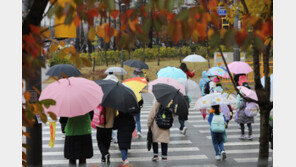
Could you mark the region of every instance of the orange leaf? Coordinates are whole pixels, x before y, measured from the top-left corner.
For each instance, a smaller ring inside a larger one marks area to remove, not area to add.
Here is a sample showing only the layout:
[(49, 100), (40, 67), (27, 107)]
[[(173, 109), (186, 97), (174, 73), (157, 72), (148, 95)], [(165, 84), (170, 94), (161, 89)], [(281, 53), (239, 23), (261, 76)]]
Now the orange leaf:
[(207, 34), (206, 29), (206, 25), (200, 23), (196, 23), (196, 29), (199, 35), (199, 36), (203, 42), (205, 39)]
[(196, 13), (194, 17), (195, 17), (196, 20), (199, 20), (200, 18), (200, 14), (198, 13)]
[(208, 37), (211, 38), (211, 37), (214, 33), (214, 31), (211, 27), (208, 31)]
[(96, 32), (99, 37), (104, 37), (105, 32), (103, 26), (105, 25), (103, 24), (102, 26), (98, 25), (96, 30), (98, 30)]
[(75, 26), (78, 27), (81, 23), (81, 21), (78, 15), (76, 15), (73, 21), (74, 21)]
[(93, 26), (92, 26), (88, 32), (88, 37), (91, 42), (94, 41), (95, 37), (95, 30)]
[(217, 5), (217, 0), (210, 0), (208, 3), (207, 8), (208, 6), (208, 9), (212, 10), (216, 9), (218, 4)]
[(133, 10), (132, 9), (128, 9), (126, 13), (127, 17), (129, 17), (133, 12)]
[(180, 21), (175, 21), (175, 25), (173, 27), (173, 34), (171, 34), (172, 36), (172, 38), (175, 44), (182, 38), (182, 25)]
[(192, 39), (196, 44), (198, 41), (198, 34), (197, 30), (194, 30), (191, 37), (192, 37)]
[(28, 91), (27, 90), (24, 94), (24, 97), (27, 103), (30, 99), (31, 97), (31, 95), (29, 91)]
[(246, 38), (247, 36), (247, 34), (245, 30), (241, 30), (241, 31), (236, 32), (235, 36), (235, 40), (238, 45), (241, 46)]
[(271, 35), (272, 37), (273, 33), (273, 22), (271, 19), (269, 20), (263, 24), (261, 32), (264, 36), (268, 36)]
[(31, 32), (35, 34), (40, 34), (40, 30), (38, 26), (33, 25), (29, 25)]
[(61, 45), (63, 47), (65, 47), (65, 45), (64, 41), (62, 41), (58, 44)]
[(119, 14), (119, 10), (113, 10), (110, 15), (111, 15), (112, 18), (115, 19), (117, 18)]
[(172, 21), (174, 19), (175, 15), (172, 13), (168, 13), (167, 15), (167, 19), (170, 21)]
[(53, 43), (50, 48), (49, 51), (50, 55), (51, 54), (57, 50), (58, 48), (58, 47), (57, 43)]
[(135, 32), (136, 30), (136, 26), (138, 23), (138, 19), (136, 19), (132, 21), (129, 19), (128, 22), (131, 29), (131, 30)]

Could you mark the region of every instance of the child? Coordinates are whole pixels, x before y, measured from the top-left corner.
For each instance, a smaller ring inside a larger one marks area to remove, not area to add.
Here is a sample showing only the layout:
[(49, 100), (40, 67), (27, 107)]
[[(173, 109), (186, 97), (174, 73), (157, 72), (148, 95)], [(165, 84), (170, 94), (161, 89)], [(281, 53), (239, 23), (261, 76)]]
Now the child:
[(226, 132), (225, 131), (226, 120), (225, 116), (221, 113), (220, 114), (219, 105), (212, 104), (212, 108), (214, 111), (214, 113), (210, 113), (208, 120), (209, 123), (211, 128), (210, 129), (211, 133), (212, 141), (214, 148), (216, 154), (215, 159), (219, 161), (220, 159), (221, 161), (221, 155), (222, 153), (222, 158), (223, 160), (226, 159), (226, 153), (224, 147), (224, 136)]

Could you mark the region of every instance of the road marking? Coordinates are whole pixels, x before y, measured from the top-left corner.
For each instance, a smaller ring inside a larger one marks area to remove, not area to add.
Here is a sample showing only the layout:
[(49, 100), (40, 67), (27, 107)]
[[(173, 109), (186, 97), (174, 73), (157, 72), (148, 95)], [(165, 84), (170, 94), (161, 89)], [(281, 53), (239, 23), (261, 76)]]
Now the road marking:
[[(181, 134), (170, 134), (170, 137), (182, 137), (180, 138), (187, 137), (185, 135)], [(62, 141), (66, 139), (61, 137), (64, 135), (59, 135), (61, 136), (56, 136), (55, 139), (55, 141)], [(50, 137), (48, 136), (46, 137), (42, 137), (42, 140), (45, 141), (49, 141), (50, 139)], [(96, 136), (94, 134), (92, 137), (92, 140), (96, 140)], [(146, 135), (142, 135), (142, 138), (147, 138), (147, 136)]]
[[(233, 138), (238, 138), (242, 135), (227, 135), (227, 138), (230, 138), (228, 139)], [(251, 136), (256, 137), (260, 137), (260, 134), (254, 134)], [(208, 139), (211, 139), (211, 136), (207, 136)]]
[[(170, 145), (187, 144), (189, 144), (193, 143), (189, 140), (182, 140), (178, 141), (170, 141), (169, 144)], [(145, 141), (141, 142), (132, 142), (131, 145), (145, 145), (148, 143)], [(64, 146), (64, 144), (56, 144), (55, 143), (54, 148), (63, 148)], [(43, 144), (42, 147), (45, 148), (52, 148), (47, 144)], [(111, 145), (119, 145), (117, 144), (111, 143)]]
[[(226, 129), (227, 134), (229, 132), (241, 132), (241, 130), (239, 129)], [(208, 130), (199, 130), (200, 133), (210, 133), (210, 131)], [(255, 128), (251, 130), (254, 132), (260, 132), (260, 129), (259, 128)]]
[[(187, 155), (185, 156), (169, 156), (169, 160), (171, 161), (182, 160), (192, 160), (207, 159), (209, 158), (205, 155)], [(58, 165), (67, 164), (70, 162), (67, 160), (43, 160), (43, 165)], [(151, 157), (129, 157), (128, 159), (130, 163), (134, 162), (151, 161)], [(101, 161), (101, 160), (97, 158), (98, 159), (87, 159), (87, 164), (94, 163), (100, 163)], [(120, 158), (111, 158), (110, 161), (113, 162), (122, 162), (122, 159)]]
[[(242, 149), (238, 150), (226, 150), (226, 153), (229, 154), (234, 154), (249, 153), (259, 153), (259, 149)], [(273, 150), (269, 149), (269, 152), (273, 152)]]
[(209, 164), (207, 165), (175, 165), (170, 167), (217, 167), (217, 166), (213, 164)]
[[(205, 124), (192, 125), (195, 127), (199, 128), (208, 127), (209, 129), (210, 126), (208, 122), (205, 122)], [(239, 125), (236, 123), (231, 123), (227, 126), (232, 127), (237, 126), (239, 129)], [(261, 124), (259, 123), (254, 123), (253, 122), (252, 127), (254, 126), (258, 126)], [(190, 121), (191, 120), (187, 121), (190, 122)], [(246, 130), (248, 129), (246, 128), (245, 128)]]
[(228, 142), (224, 143), (224, 146), (239, 146), (254, 145), (259, 145), (259, 142), (257, 141), (246, 141), (244, 142)]
[[(178, 147), (176, 148), (169, 148), (169, 151), (172, 152), (181, 152), (185, 151), (183, 152), (190, 151), (199, 151), (199, 148), (195, 147)], [(62, 151), (58, 151), (54, 152), (45, 152), (44, 151), (43, 156), (53, 156), (64, 155), (64, 152)], [(127, 151), (130, 153), (148, 153), (147, 149), (146, 148), (144, 149), (134, 149), (134, 148)], [(117, 150), (111, 149), (109, 151), (110, 154), (119, 153), (121, 153), (120, 150), (116, 149)], [(101, 154), (99, 150), (94, 150), (94, 155), (99, 155)]]
[[(256, 158), (233, 158), (236, 162), (240, 163), (253, 162), (257, 162), (258, 160), (257, 156)], [(269, 157), (268, 161), (272, 161), (272, 157)]]

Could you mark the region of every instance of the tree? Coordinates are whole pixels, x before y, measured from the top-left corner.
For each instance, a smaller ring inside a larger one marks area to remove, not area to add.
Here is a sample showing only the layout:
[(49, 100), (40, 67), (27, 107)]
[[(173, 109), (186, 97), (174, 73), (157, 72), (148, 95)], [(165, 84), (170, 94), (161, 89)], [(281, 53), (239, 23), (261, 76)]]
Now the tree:
[[(258, 166), (267, 166), (268, 154), (268, 126), (269, 114), (274, 104), (269, 101), (270, 93), (270, 82), (268, 64), (269, 59), (272, 54), (272, 0), (266, 0), (249, 1), (239, 0), (241, 6), (237, 9), (234, 4), (231, 8), (227, 6), (232, 3), (225, 0), (222, 2), (227, 8), (229, 17), (231, 20), (232, 11), (239, 11), (242, 22), (242, 30), (237, 31), (233, 29), (225, 30), (221, 28), (220, 18), (217, 12), (218, 0), (199, 0), (199, 3), (181, 11), (175, 10), (175, 0), (150, 0), (146, 4), (139, 7), (129, 8), (123, 11), (115, 10), (115, 0), (102, 0), (98, 2), (91, 0), (69, 0), (63, 8), (60, 4), (58, 0), (40, 0), (34, 2), (29, 13), (23, 20), (23, 50), (22, 54), (23, 60), (23, 79), (28, 82), (34, 75), (34, 71), (35, 67), (44, 67), (44, 63), (39, 61), (40, 51), (43, 46), (43, 40), (48, 38), (44, 36), (48, 29), (40, 27), (40, 22), (45, 15), (50, 16), (54, 15), (58, 17), (66, 16), (64, 24), (68, 25), (74, 23), (77, 27), (84, 21), (89, 27), (87, 35), (89, 41), (93, 42), (96, 36), (101, 37), (107, 45), (113, 37), (117, 49), (131, 51), (139, 42), (144, 43), (149, 43), (149, 33), (152, 24), (154, 33), (158, 34), (160, 41), (171, 41), (176, 45), (183, 40), (187, 41), (191, 40), (197, 43), (208, 41), (209, 47), (212, 51), (219, 49), (221, 52), (221, 46), (231, 47), (235, 40), (242, 50), (251, 47), (253, 48), (253, 54), (255, 82), (255, 89), (258, 96), (258, 101), (243, 97), (246, 99), (258, 103), (260, 108), (260, 142), (259, 161)], [(40, 112), (43, 123), (47, 121), (47, 117), (43, 110), (42, 105), (48, 106), (54, 105), (54, 101), (39, 102), (32, 105), (29, 101), (29, 94), (25, 93), (25, 98), (27, 101), (23, 106), (23, 121), (25, 126), (31, 126), (34, 114)], [(49, 38), (52, 44), (49, 50), (49, 54), (58, 53), (61, 58), (70, 54), (70, 60), (78, 67), (85, 65), (92, 65), (86, 57), (80, 57), (75, 48), (71, 47), (58, 50), (58, 45), (65, 45), (61, 42)], [(115, 20), (119, 18), (119, 27), (114, 28), (108, 23), (104, 23), (94, 26), (94, 19), (99, 17), (105, 20), (109, 17)], [(259, 53), (263, 53), (265, 81), (266, 84), (264, 89), (260, 81)], [(119, 4), (123, 3), (129, 6), (130, 0), (122, 0)], [(50, 9), (45, 12), (45, 7), (50, 1)], [(54, 119), (56, 119), (55, 114), (48, 114)], [(236, 87), (233, 88), (239, 93)], [(22, 157), (26, 160), (26, 155)], [(29, 135), (24, 132), (23, 135)], [(183, 4), (179, 3), (179, 7)]]

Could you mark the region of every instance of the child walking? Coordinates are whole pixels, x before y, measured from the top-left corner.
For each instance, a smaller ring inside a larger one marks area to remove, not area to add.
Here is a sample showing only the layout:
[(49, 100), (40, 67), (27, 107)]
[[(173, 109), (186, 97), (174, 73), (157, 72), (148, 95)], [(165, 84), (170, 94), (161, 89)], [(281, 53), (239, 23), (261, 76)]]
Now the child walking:
[(225, 131), (226, 119), (222, 112), (220, 114), (219, 105), (217, 105), (213, 104), (212, 106), (213, 112), (209, 114), (208, 121), (210, 125), (210, 130), (212, 139), (212, 143), (214, 147), (215, 153), (215, 159), (219, 161), (220, 159), (221, 161), (221, 154), (223, 160), (226, 159), (226, 153), (224, 147), (224, 136), (226, 132)]

